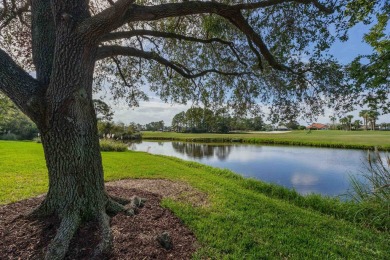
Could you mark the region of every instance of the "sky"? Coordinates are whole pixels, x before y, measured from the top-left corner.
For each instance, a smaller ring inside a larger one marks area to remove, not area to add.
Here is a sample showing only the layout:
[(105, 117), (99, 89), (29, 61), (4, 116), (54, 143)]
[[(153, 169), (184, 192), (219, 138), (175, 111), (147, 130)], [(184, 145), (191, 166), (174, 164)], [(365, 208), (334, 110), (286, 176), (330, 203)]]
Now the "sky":
[[(178, 104), (169, 104), (162, 102), (159, 98), (149, 91), (146, 90), (150, 100), (146, 102), (140, 102), (140, 107), (130, 108), (125, 103), (114, 104), (111, 100), (106, 100), (112, 107), (115, 113), (113, 119), (116, 122), (121, 122), (126, 124), (133, 122), (143, 124), (163, 120), (166, 126), (171, 125), (172, 118), (178, 113), (185, 111), (191, 107), (191, 104), (184, 105)], [(349, 40), (346, 42), (337, 42), (331, 47), (329, 53), (335, 56), (342, 64), (346, 64), (350, 62), (358, 55), (370, 54), (372, 50), (370, 46), (362, 41), (364, 33), (367, 32), (368, 27), (361, 24), (359, 24), (349, 30)], [(330, 123), (329, 116), (333, 114), (332, 109), (326, 109), (324, 115), (319, 117), (316, 121), (322, 123)], [(386, 122), (390, 122), (390, 114), (379, 116), (378, 123)], [(359, 108), (355, 111), (348, 113), (354, 116), (353, 120), (362, 120), (358, 115), (359, 111), (366, 108)], [(303, 125), (307, 125), (311, 123), (301, 119), (297, 121)]]

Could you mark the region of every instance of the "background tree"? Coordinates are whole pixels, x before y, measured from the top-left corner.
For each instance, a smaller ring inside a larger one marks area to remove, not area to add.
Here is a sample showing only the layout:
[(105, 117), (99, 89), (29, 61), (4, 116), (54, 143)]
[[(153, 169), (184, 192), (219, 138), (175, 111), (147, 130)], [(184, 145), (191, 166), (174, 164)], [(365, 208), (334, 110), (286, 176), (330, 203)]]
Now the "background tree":
[(350, 132), (352, 129), (352, 123), (353, 115), (347, 115), (349, 127)]
[(362, 124), (360, 120), (355, 120), (353, 124), (355, 130), (359, 130), (361, 125)]
[(329, 117), (332, 123), (332, 129), (335, 130), (336, 129), (335, 124), (335, 123), (337, 119), (335, 115), (330, 115)]
[[(206, 104), (222, 104), (228, 97), (230, 107), (237, 111), (256, 110), (254, 104), (258, 100), (269, 105), (274, 115), (292, 117), (305, 110), (309, 116), (322, 113), (324, 105), (331, 104), (339, 108), (347, 106), (351, 100), (342, 69), (333, 58), (322, 54), (339, 35), (345, 21), (341, 13), (346, 1), (295, 0), (241, 1), (179, 1), (161, 0), (154, 1), (136, 0), (101, 1), (97, 0), (19, 0), (5, 0), (0, 2), (0, 89), (39, 127), (49, 176), (49, 189), (46, 198), (33, 215), (42, 217), (52, 215), (58, 216), (61, 221), (55, 237), (47, 248), (46, 259), (60, 259), (64, 257), (71, 239), (80, 225), (86, 221), (98, 220), (101, 242), (96, 249), (96, 256), (109, 250), (112, 242), (107, 212), (114, 213), (122, 211), (132, 214), (119, 203), (124, 201), (109, 196), (104, 189), (103, 170), (99, 145), (96, 115), (92, 98), (93, 86), (98, 89), (108, 85), (114, 98), (122, 97), (131, 105), (138, 105), (138, 100), (148, 98), (141, 88), (147, 80), (152, 91), (156, 92), (163, 100), (184, 103), (189, 100)], [(36, 71), (34, 78), (27, 72)]]
[(0, 139), (8, 139), (17, 140), (15, 139), (25, 140), (32, 139), (37, 136), (38, 130), (35, 124), (16, 107), (12, 101), (0, 92)]
[(186, 115), (184, 111), (175, 115), (172, 120), (171, 126), (173, 131), (179, 132), (183, 132), (186, 127)]
[(97, 116), (98, 122), (99, 120), (106, 121), (112, 121), (114, 113), (111, 108), (108, 104), (98, 99), (93, 99), (93, 102), (94, 106)]
[(373, 48), (373, 53), (369, 55), (362, 55), (357, 57), (349, 66), (348, 70), (351, 76), (354, 80), (353, 84), (355, 93), (364, 93), (361, 97), (357, 99), (359, 105), (368, 105), (371, 109), (380, 110), (384, 113), (390, 113), (390, 53), (390, 36), (386, 31), (389, 27), (390, 2), (382, 0), (361, 0), (359, 1), (350, 1), (347, 6), (346, 13), (349, 18), (349, 26), (352, 26), (359, 22), (363, 22), (366, 24), (372, 24), (370, 31), (364, 35), (363, 40)]
[(295, 120), (291, 120), (285, 124), (286, 127), (292, 130), (297, 130), (299, 128), (300, 124)]
[(145, 130), (148, 131), (163, 131), (164, 129), (164, 121), (163, 120), (159, 121), (151, 122), (145, 125)]
[(229, 113), (229, 111), (227, 107), (221, 107), (215, 111), (215, 127), (216, 132), (223, 133), (228, 133), (231, 129), (231, 121), (232, 119)]
[(365, 126), (365, 130), (368, 130), (368, 122), (369, 114), (369, 110), (362, 110), (359, 112), (359, 116), (363, 118), (363, 121)]
[(378, 117), (380, 114), (379, 112), (374, 110), (370, 110), (369, 112), (368, 110), (368, 119), (367, 119), (370, 124), (371, 128), (371, 130), (375, 130), (376, 126), (376, 122), (378, 118)]
[(341, 117), (339, 121), (342, 127), (342, 129), (346, 130), (350, 129), (349, 128), (350, 123), (348, 117), (343, 117), (342, 119)]
[(204, 125), (204, 111), (202, 108), (198, 107), (192, 107), (186, 111), (186, 119), (188, 123), (188, 126), (191, 132), (205, 132)]
[[(251, 118), (251, 130), (258, 131), (262, 130), (264, 126), (264, 124), (263, 120), (261, 116), (253, 116), (255, 117)], [(287, 126), (295, 127), (297, 122), (295, 121), (291, 121), (287, 124), (290, 126)]]

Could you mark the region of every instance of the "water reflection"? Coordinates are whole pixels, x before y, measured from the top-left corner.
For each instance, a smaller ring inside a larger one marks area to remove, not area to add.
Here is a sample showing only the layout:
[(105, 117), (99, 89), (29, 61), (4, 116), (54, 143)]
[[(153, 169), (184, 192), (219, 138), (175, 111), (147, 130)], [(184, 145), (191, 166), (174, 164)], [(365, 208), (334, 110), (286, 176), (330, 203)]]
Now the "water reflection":
[(195, 143), (172, 142), (172, 148), (178, 153), (180, 153), (192, 158), (196, 159), (211, 158), (216, 156), (219, 160), (224, 161), (229, 155), (231, 150), (231, 146), (229, 145), (215, 145)]
[(187, 160), (197, 161), (212, 166), (222, 168), (227, 168), (246, 177), (250, 177), (277, 184), (297, 190), (300, 194), (317, 193), (325, 195), (334, 196), (345, 194), (349, 187), (349, 175), (360, 174), (366, 153), (364, 151), (306, 147), (249, 145), (235, 144), (209, 144), (177, 142), (143, 142), (138, 144), (133, 144), (129, 149), (133, 150), (173, 156)]

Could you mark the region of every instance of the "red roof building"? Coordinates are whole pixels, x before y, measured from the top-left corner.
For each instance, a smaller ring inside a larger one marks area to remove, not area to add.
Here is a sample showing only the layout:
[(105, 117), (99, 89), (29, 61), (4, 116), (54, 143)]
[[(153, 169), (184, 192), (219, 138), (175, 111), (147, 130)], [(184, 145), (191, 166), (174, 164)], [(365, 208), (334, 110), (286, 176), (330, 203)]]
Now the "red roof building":
[(319, 123), (312, 123), (311, 125), (307, 126), (307, 129), (320, 130), (327, 130), (329, 128), (328, 125), (323, 124)]

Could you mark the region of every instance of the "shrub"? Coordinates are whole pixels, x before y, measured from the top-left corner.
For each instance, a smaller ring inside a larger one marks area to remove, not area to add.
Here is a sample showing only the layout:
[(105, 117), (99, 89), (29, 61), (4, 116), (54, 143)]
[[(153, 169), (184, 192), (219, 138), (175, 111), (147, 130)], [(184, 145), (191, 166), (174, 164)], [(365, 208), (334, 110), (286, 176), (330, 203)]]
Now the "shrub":
[(32, 139), (34, 140), (33, 141), (37, 143), (42, 143), (41, 138), (40, 137), (36, 137)]
[(103, 151), (110, 151), (123, 152), (128, 150), (128, 146), (126, 144), (119, 142), (118, 142), (111, 140), (106, 139), (102, 139), (101, 141), (100, 139), (100, 150)]
[[(350, 176), (352, 189), (351, 189), (348, 194), (351, 199), (365, 207), (364, 208), (366, 213), (372, 215), (372, 222), (383, 225), (387, 229), (389, 228), (390, 218), (390, 155), (383, 156), (376, 150), (372, 153), (368, 151), (367, 161), (365, 164), (365, 171), (358, 177), (354, 176)], [(372, 224), (377, 224), (375, 223), (369, 223)]]
[(15, 134), (11, 133), (5, 133), (7, 134), (0, 135), (0, 140), (18, 140), (19, 138), (19, 136)]

